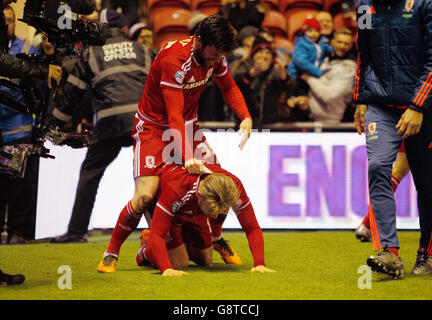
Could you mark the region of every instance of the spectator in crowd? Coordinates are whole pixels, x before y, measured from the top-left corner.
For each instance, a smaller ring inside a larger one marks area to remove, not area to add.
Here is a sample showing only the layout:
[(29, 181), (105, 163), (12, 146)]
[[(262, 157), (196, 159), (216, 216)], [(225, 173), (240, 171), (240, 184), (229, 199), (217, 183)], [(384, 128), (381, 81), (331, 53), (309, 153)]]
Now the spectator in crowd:
[[(71, 117), (79, 96), (91, 85), (93, 96), (94, 119), (93, 123), (98, 139), (97, 143), (89, 146), (86, 156), (82, 164), (74, 205), (67, 233), (50, 240), (54, 243), (81, 242), (87, 242), (87, 231), (99, 183), (106, 168), (118, 155), (122, 147), (131, 146), (133, 142), (131, 135), (135, 113), (142, 93), (150, 65), (146, 65), (150, 52), (141, 45), (126, 38), (125, 33), (126, 20), (122, 15), (112, 9), (104, 9), (101, 13), (101, 23), (105, 17), (109, 27), (106, 44), (102, 46), (90, 47), (90, 55), (88, 60), (80, 60), (68, 77), (53, 113), (54, 117), (59, 121), (68, 121)], [(128, 51), (120, 49), (127, 47)]]
[(273, 49), (276, 49), (275, 44), (275, 34), (268, 28), (260, 28), (258, 31), (258, 35), (262, 37), (268, 41), (272, 46)]
[(302, 27), (303, 35), (299, 36), (296, 40), (293, 56), (292, 55), (293, 61), (288, 67), (288, 71), (290, 75), (297, 79), (300, 74), (305, 72), (313, 76), (318, 78), (322, 76), (324, 72), (320, 68), (320, 66), (325, 57), (332, 52), (331, 46), (327, 44), (318, 44), (321, 33), (321, 27), (319, 22), (314, 18), (306, 18)]
[(102, 0), (102, 9), (106, 9), (107, 8), (111, 9), (116, 10), (120, 8), (123, 15), (126, 19), (126, 23), (128, 27), (129, 26), (136, 21), (138, 21), (138, 11), (139, 7), (138, 0)]
[(267, 10), (266, 6), (258, 0), (222, 0), (221, 2), (222, 6), (220, 11), (229, 21), (236, 30), (239, 31), (244, 27), (249, 26), (253, 26), (257, 28), (260, 28)]
[(304, 34), (297, 37), (291, 63), (288, 66), (288, 73), (297, 80), (297, 90), (296, 95), (308, 95), (308, 87), (307, 83), (299, 78), (299, 75), (303, 73), (307, 73), (317, 78), (321, 77), (325, 71), (321, 70), (320, 66), (325, 57), (329, 55), (332, 51), (332, 49), (330, 45), (326, 43), (318, 44), (321, 28), (320, 23), (314, 18), (307, 18), (304, 22), (302, 29)]
[[(20, 179), (13, 178), (6, 174), (0, 174), (0, 187), (1, 191), (0, 202), (0, 206), (4, 213), (3, 215), (7, 220), (8, 237), (7, 244), (23, 244), (30, 240), (34, 239), (35, 231), (36, 211), (37, 189), (38, 181), (39, 159), (38, 155), (30, 155), (28, 158), (24, 177)], [(23, 113), (4, 105), (0, 105), (0, 124), (1, 138), (3, 143), (11, 145), (24, 144), (30, 143), (34, 124), (34, 119), (31, 113)], [(15, 23), (16, 19), (14, 11), (11, 6), (5, 6), (4, 13), (8, 25), (7, 32), (9, 43), (8, 54), (15, 55), (22, 53), (33, 54), (39, 54), (39, 51), (25, 40), (21, 39), (15, 35)], [(7, 93), (18, 100), (23, 101), (23, 97), (21, 93), (5, 87), (0, 87), (0, 90)], [(54, 54), (54, 47), (45, 55), (50, 55)]]
[(154, 34), (153, 29), (151, 25), (143, 22), (139, 22), (132, 25), (129, 30), (129, 38), (134, 41), (142, 45), (148, 49), (152, 51), (153, 60), (156, 55), (157, 55), (157, 51), (155, 47), (154, 46)]
[(253, 119), (255, 128), (259, 128), (264, 124), (279, 122), (279, 99), (282, 94), (290, 88), (291, 80), (287, 74), (285, 66), (276, 56), (276, 54), (270, 42), (260, 36), (256, 36), (250, 55), (250, 61), (251, 69), (245, 66), (237, 71), (234, 78), (244, 97), (250, 113)]
[(309, 96), (300, 96), (292, 95), (287, 98), (285, 107), (281, 109), (282, 119), (283, 117), (284, 121), (291, 122), (307, 122), (311, 121), (310, 117), (309, 100)]
[(340, 123), (343, 118), (346, 109), (352, 100), (353, 87), (356, 70), (356, 65), (355, 57), (350, 54), (353, 43), (351, 31), (344, 28), (335, 31), (331, 44), (334, 49), (330, 56), (325, 58), (321, 66), (321, 70), (330, 70), (319, 78), (314, 77), (307, 73), (300, 74), (300, 78), (306, 81), (309, 86), (309, 100), (310, 116), (312, 120), (330, 123)]
[(334, 29), (333, 18), (331, 14), (329, 12), (325, 11), (320, 11), (315, 15), (315, 19), (320, 23), (321, 30), (320, 32), (321, 34), (320, 43), (329, 43), (333, 35)]
[(235, 73), (239, 66), (245, 62), (249, 57), (250, 52), (252, 48), (255, 38), (259, 30), (258, 28), (252, 26), (248, 26), (243, 28), (239, 31), (237, 36), (238, 42), (238, 46), (227, 58), (231, 72)]

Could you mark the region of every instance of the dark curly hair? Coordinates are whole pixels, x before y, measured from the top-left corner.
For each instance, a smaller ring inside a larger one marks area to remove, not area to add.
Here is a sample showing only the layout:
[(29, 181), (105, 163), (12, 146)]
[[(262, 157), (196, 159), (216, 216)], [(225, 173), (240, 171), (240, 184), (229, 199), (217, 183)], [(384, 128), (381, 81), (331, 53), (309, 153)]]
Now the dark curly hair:
[(196, 36), (200, 36), (204, 47), (208, 45), (213, 45), (220, 51), (226, 53), (231, 52), (235, 48), (237, 44), (236, 39), (236, 31), (227, 19), (226, 19), (220, 14), (216, 14), (208, 17), (200, 22), (196, 29), (195, 34)]

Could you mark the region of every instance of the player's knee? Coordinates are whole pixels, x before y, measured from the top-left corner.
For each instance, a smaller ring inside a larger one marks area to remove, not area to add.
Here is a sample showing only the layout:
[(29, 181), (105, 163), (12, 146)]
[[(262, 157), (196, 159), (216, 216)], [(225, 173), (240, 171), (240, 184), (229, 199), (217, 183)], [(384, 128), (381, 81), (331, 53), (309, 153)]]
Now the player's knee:
[(376, 160), (370, 160), (368, 164), (369, 177), (370, 176), (375, 176), (382, 175), (385, 171), (386, 169), (390, 169), (390, 175), (391, 173), (391, 165), (390, 167), (385, 165), (381, 162)]
[(206, 257), (202, 258), (199, 264), (200, 265), (206, 267), (207, 267), (211, 266), (212, 262), (212, 258), (210, 257)]
[(143, 212), (147, 209), (152, 202), (153, 198), (151, 195), (147, 194), (143, 194), (134, 196), (132, 201), (132, 205), (135, 211), (143, 213), (141, 212)]
[(203, 254), (199, 256), (200, 257), (194, 260), (196, 261), (194, 261), (197, 265), (207, 267), (211, 265), (212, 263), (212, 255), (208, 254)]

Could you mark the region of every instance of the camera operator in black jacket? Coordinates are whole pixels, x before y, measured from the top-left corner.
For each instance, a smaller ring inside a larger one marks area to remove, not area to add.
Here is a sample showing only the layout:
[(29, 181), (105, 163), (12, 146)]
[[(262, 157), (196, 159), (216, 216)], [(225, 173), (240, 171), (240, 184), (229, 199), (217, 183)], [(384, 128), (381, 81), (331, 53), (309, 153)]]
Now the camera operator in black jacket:
[[(38, 79), (43, 80), (48, 79), (48, 86), (51, 88), (53, 80), (60, 84), (62, 69), (60, 66), (43, 64), (44, 63), (36, 63), (20, 59), (7, 53), (8, 48), (7, 25), (5, 17), (3, 13), (3, 9), (6, 5), (17, 2), (17, 0), (1, 0), (0, 5), (0, 76), (4, 77), (20, 79)], [(22, 274), (14, 275), (5, 274), (0, 269), (0, 286), (14, 285), (24, 283), (25, 278)], [(2, 144), (0, 140), (0, 145)]]

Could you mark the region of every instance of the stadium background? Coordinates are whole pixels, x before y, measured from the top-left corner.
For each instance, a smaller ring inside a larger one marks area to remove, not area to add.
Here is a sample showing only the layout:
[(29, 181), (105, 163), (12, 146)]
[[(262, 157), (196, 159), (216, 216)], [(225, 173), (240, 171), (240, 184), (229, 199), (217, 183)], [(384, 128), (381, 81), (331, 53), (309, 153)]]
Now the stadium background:
[[(423, 277), (407, 279), (403, 282), (391, 282), (374, 279), (372, 290), (363, 290), (359, 286), (358, 268), (365, 263), (365, 257), (372, 251), (371, 244), (359, 244), (352, 232), (366, 213), (368, 196), (366, 187), (364, 138), (354, 133), (352, 124), (328, 126), (318, 122), (276, 125), (278, 133), (254, 133), (243, 151), (238, 151), (237, 144), (240, 138), (236, 133), (205, 133), (223, 165), (244, 180), (246, 187), (255, 206), (259, 223), (266, 229), (326, 229), (317, 232), (312, 230), (283, 232), (275, 231), (264, 231), (267, 264), (278, 273), (254, 277), (247, 271), (253, 263), (244, 233), (229, 230), (226, 234), (242, 257), (244, 265), (237, 267), (226, 265), (215, 255), (214, 271), (191, 268), (189, 277), (161, 282), (156, 269), (143, 271), (134, 264), (138, 234), (133, 234), (123, 247), (116, 277), (96, 274), (96, 266), (109, 239), (108, 235), (95, 232), (87, 244), (50, 245), (42, 240), (30, 245), (0, 246), (2, 265), (27, 275), (27, 279), (23, 286), (0, 291), (0, 300), (19, 299), (196, 299), (274, 299), (432, 299), (427, 283), (431, 280)], [(56, 160), (42, 160), (41, 166), (36, 237), (42, 239), (65, 231), (69, 218), (79, 170), (85, 151), (49, 146)], [(119, 210), (115, 207), (124, 204), (124, 197), (130, 197), (132, 188), (131, 151), (126, 149), (107, 171), (100, 187), (90, 228), (112, 229)], [(318, 10), (317, 2), (325, 10), (336, 8), (338, 1), (276, 1), (267, 1), (276, 15), (267, 21), (277, 33), (280, 45), (292, 51), (292, 35), (296, 25), (300, 25), (307, 13)], [(418, 225), (414, 189), (410, 177), (406, 177), (396, 193), (398, 204), (398, 228), (416, 229)], [(417, 232), (401, 232), (400, 238), (404, 245), (401, 252), (409, 268), (414, 260), (418, 237)], [(58, 290), (59, 276), (58, 267), (62, 265), (69, 265), (73, 271), (73, 290)], [(17, 21), (17, 35), (30, 41), (34, 30)], [(350, 19), (339, 12), (334, 17), (336, 26), (342, 26)], [(236, 229), (240, 227), (232, 213), (227, 220), (226, 227)], [(212, 129), (220, 127), (233, 128), (234, 124), (207, 123), (202, 126)], [(22, 16), (24, 0), (13, 5), (18, 17)], [(303, 4), (287, 14), (284, 4)], [(48, 207), (47, 197), (57, 202)], [(307, 210), (307, 196), (313, 209)], [(276, 183), (277, 188), (270, 188), (270, 183)], [(273, 156), (279, 156), (278, 160), (269, 160)], [(147, 226), (143, 220), (139, 227)]]

